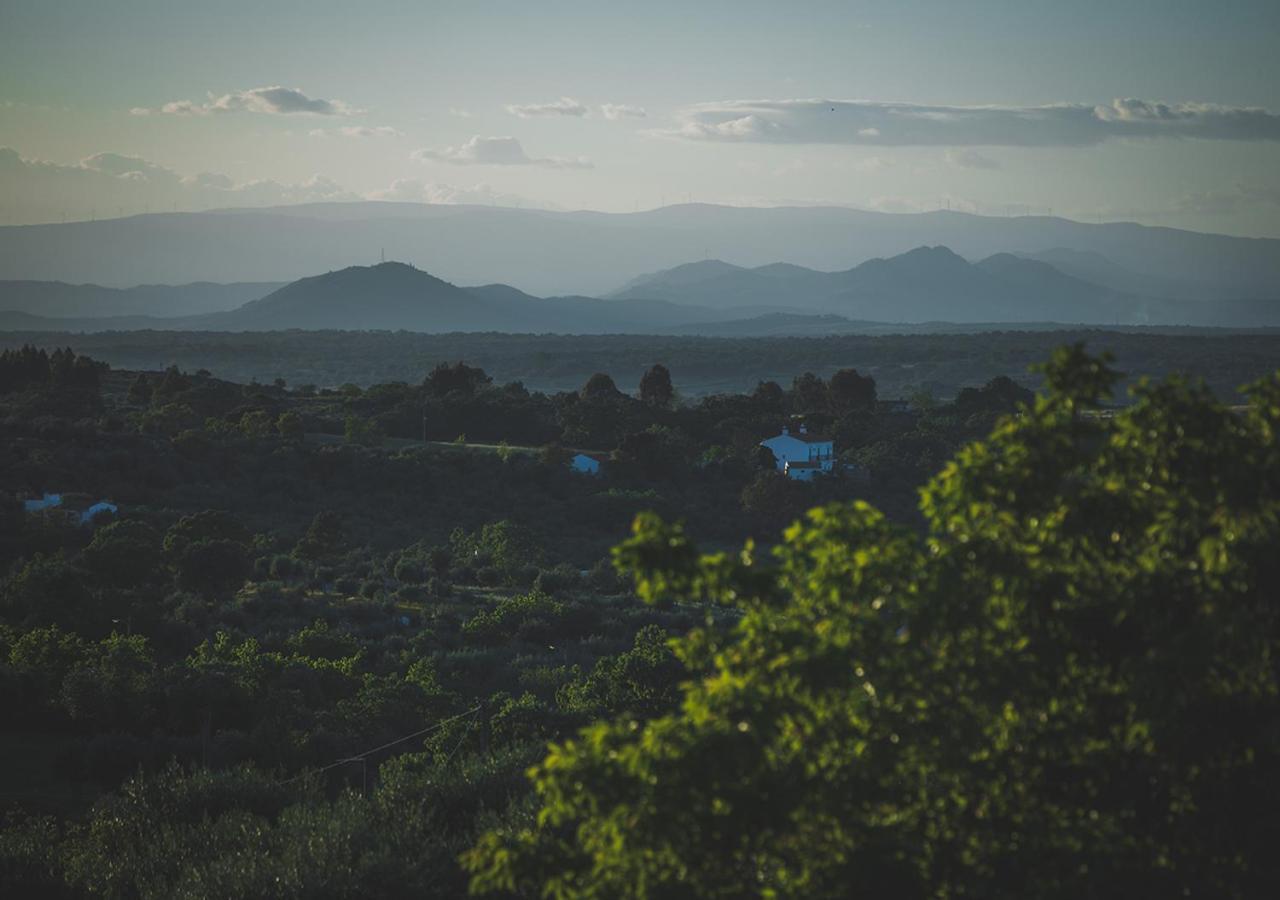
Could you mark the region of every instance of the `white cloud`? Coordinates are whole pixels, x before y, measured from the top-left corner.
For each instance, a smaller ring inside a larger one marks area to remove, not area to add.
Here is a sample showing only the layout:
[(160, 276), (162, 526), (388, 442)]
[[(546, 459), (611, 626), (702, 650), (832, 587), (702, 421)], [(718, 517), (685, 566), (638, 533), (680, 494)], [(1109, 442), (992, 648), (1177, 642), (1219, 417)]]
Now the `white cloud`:
[(367, 195), (369, 199), (376, 200), (411, 202), (420, 202), (449, 205), (485, 205), (552, 209), (559, 208), (551, 204), (533, 202), (519, 195), (496, 191), (486, 183), (479, 183), (469, 186), (457, 186), (448, 184), (427, 182), (412, 178), (395, 180), (388, 188), (371, 192)]
[(192, 187), (219, 190), (232, 190), (236, 187), (234, 182), (228, 175), (221, 173), (204, 172), (182, 178), (183, 184)]
[(71, 166), (21, 157), (14, 149), (0, 147), (0, 191), (15, 221), (48, 222), (63, 218), (86, 219), (90, 217), (178, 209), (186, 210), (242, 206), (263, 206), (326, 200), (355, 200), (361, 198), (320, 174), (297, 184), (263, 180), (239, 183), (223, 173), (206, 172), (185, 176), (167, 167), (138, 157), (112, 153), (96, 153)]
[(945, 159), (950, 165), (962, 168), (989, 170), (995, 170), (1001, 167), (999, 162), (972, 149), (953, 149), (946, 152)]
[(1271, 187), (1238, 183), (1230, 189), (1194, 192), (1180, 197), (1174, 204), (1174, 212), (1216, 216), (1223, 215), (1232, 215), (1245, 209), (1272, 206), (1280, 206), (1280, 187)]
[(851, 100), (791, 99), (787, 100), (733, 101), (699, 104), (683, 110), (677, 127), (651, 132), (655, 135), (705, 141), (854, 144), (889, 146), (1087, 146), (1118, 138), (1195, 138), (1215, 140), (1280, 141), (1280, 115), (1260, 108), (1191, 103), (1174, 105), (1122, 98), (1105, 105), (1065, 104), (1028, 107), (994, 106), (943, 106)]
[(537, 158), (528, 157), (518, 139), (510, 136), (483, 137), (476, 134), (461, 146), (447, 147), (442, 150), (418, 149), (411, 154), (412, 158), (424, 161), (435, 161), (461, 165), (531, 165), (551, 168), (574, 169), (593, 169), (593, 165), (586, 157), (568, 158), (557, 157)]
[(508, 112), (521, 118), (556, 116), (585, 117), (589, 111), (587, 107), (576, 100), (566, 96), (553, 103), (533, 104), (513, 104), (505, 106)]
[(454, 117), (466, 119), (470, 118), (474, 115), (469, 110), (462, 108), (450, 107), (448, 111), (449, 115)]
[(606, 103), (601, 105), (601, 114), (608, 120), (614, 121), (626, 118), (645, 118), (647, 113), (644, 107), (624, 104), (616, 104)]
[[(247, 112), (282, 115), (301, 114), (332, 116), (352, 115), (360, 112), (342, 101), (310, 97), (298, 89), (282, 87), (277, 85), (232, 92), (219, 96), (210, 93), (206, 102), (202, 103), (186, 100), (177, 100), (163, 104), (157, 111), (164, 114), (195, 116), (234, 112)], [(136, 107), (130, 111), (135, 115), (148, 115), (152, 111), (142, 107)]]
[(309, 136), (321, 138), (331, 136), (357, 138), (392, 137), (396, 138), (405, 136), (402, 132), (390, 126), (348, 126), (330, 130), (314, 129), (308, 132)]

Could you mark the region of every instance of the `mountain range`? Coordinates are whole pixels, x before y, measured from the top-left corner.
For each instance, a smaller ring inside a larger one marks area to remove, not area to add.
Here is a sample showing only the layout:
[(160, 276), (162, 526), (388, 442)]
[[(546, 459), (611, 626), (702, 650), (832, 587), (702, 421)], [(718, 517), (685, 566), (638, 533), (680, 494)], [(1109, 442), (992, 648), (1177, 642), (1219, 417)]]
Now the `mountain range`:
[(612, 296), (618, 299), (650, 298), (720, 309), (747, 306), (781, 306), (880, 322), (1017, 322), (1042, 321), (1105, 323), (1133, 316), (1133, 299), (1110, 289), (1069, 276), (1047, 263), (1002, 252), (972, 264), (945, 247), (921, 247), (888, 259), (874, 259), (844, 271), (824, 272), (788, 264), (774, 264), (748, 269), (717, 261), (693, 263), (634, 280)]
[[(1025, 327), (1050, 327), (1054, 324), (1280, 325), (1280, 303), (1272, 301), (1220, 302), (1152, 299), (1122, 292), (1069, 275), (1045, 261), (1001, 253), (971, 263), (944, 246), (921, 247), (887, 259), (875, 259), (846, 270), (826, 272), (780, 263), (748, 269), (720, 261), (695, 262), (634, 279), (604, 299), (581, 296), (537, 297), (502, 283), (463, 288), (403, 262), (355, 266), (293, 281), (232, 309), (193, 315), (107, 316), (52, 317), (21, 310), (0, 312), (0, 329), (30, 331), (180, 330), (201, 331), (334, 330), (401, 330), (425, 332), (610, 333), (765, 335), (874, 332), (938, 322), (961, 326), (1016, 324)], [(221, 303), (236, 292), (268, 291), (273, 285), (227, 285), (227, 293), (208, 292)], [(177, 302), (188, 299), (193, 285), (172, 288)], [(0, 282), (0, 311), (12, 292)], [(18, 295), (39, 295), (26, 282)], [(96, 296), (89, 286), (80, 286), (84, 296)]]
[(194, 213), (158, 213), (92, 222), (0, 227), (0, 279), (89, 283), (117, 287), (159, 282), (285, 282), (350, 265), (359, 255), (375, 260), (383, 249), (388, 257), (411, 262), (454, 284), (505, 283), (537, 296), (601, 296), (643, 273), (669, 269), (700, 257), (750, 269), (781, 261), (819, 271), (837, 271), (877, 258), (891, 258), (921, 246), (945, 246), (966, 259), (979, 260), (1004, 252), (1049, 262), (1065, 274), (1120, 292), (1163, 299), (1226, 300), (1280, 300), (1280, 240), (1208, 234), (1127, 223), (1092, 224), (1051, 217), (997, 217), (945, 211), (894, 214), (835, 207), (750, 208), (689, 204), (631, 213), (559, 212), (495, 207), (382, 202), (356, 202)]

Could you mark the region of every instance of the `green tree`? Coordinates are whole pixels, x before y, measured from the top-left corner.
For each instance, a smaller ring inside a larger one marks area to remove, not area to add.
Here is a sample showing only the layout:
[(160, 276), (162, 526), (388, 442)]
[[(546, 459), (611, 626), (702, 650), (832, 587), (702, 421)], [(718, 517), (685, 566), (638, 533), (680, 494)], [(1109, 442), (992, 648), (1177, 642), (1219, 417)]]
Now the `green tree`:
[(229, 513), (221, 510), (203, 510), (203, 511), (183, 517), (166, 531), (163, 543), (164, 551), (176, 557), (190, 543), (202, 540), (230, 540), (247, 546), (252, 543), (253, 536), (237, 518)]
[(821, 507), (789, 529), (770, 566), (748, 545), (741, 553), (700, 556), (681, 529), (643, 515), (615, 556), (643, 597), (732, 604), (740, 616), (729, 631), (709, 624), (673, 644), (692, 676), (679, 711), (655, 719), (597, 724), (553, 748), (532, 774), (541, 808), (532, 824), (489, 832), (465, 858), (477, 891), (514, 890), (554, 897), (847, 897), (853, 891), (892, 897), (1274, 896), (1280, 884), (1273, 837), (1280, 825), (1280, 608), (1274, 601), (1280, 581), (1280, 374), (1252, 387), (1244, 412), (1227, 410), (1203, 387), (1176, 380), (1138, 388), (1136, 402), (1110, 419), (1091, 414), (1117, 376), (1077, 346), (1057, 353), (1045, 371), (1047, 390), (1023, 416), (1001, 420), (988, 440), (966, 447), (922, 492), (923, 540), (862, 503)]
[(344, 428), (344, 438), (347, 442), (363, 446), (376, 447), (381, 446), (383, 442), (383, 433), (376, 420), (367, 417), (355, 415), (349, 415), (345, 417)]
[(608, 374), (598, 372), (590, 376), (579, 393), (582, 400), (597, 403), (607, 402), (621, 398), (621, 393), (617, 388), (615, 382)]
[(314, 562), (329, 560), (336, 556), (342, 551), (344, 543), (344, 535), (341, 518), (335, 511), (326, 510), (316, 514), (306, 532), (294, 549), (294, 556)]
[(841, 412), (857, 409), (868, 409), (876, 404), (876, 381), (870, 376), (860, 375), (856, 369), (849, 368), (839, 370), (831, 376), (827, 387), (832, 407)]
[(275, 429), (279, 436), (289, 441), (300, 441), (304, 435), (304, 425), (302, 417), (298, 413), (291, 411), (287, 411), (280, 414), (275, 421)]
[(444, 363), (437, 365), (422, 383), (428, 396), (443, 398), (451, 394), (469, 398), (490, 385), (493, 379), (480, 368), (468, 366), (460, 361), (451, 365)]
[(240, 587), (252, 572), (252, 559), (248, 548), (241, 543), (223, 539), (193, 541), (185, 546), (178, 559), (179, 584), (185, 589), (210, 594), (217, 594)]
[(675, 392), (669, 370), (661, 364), (655, 364), (642, 375), (639, 385), (639, 392), (640, 400), (648, 405), (664, 408), (670, 406), (675, 396)]

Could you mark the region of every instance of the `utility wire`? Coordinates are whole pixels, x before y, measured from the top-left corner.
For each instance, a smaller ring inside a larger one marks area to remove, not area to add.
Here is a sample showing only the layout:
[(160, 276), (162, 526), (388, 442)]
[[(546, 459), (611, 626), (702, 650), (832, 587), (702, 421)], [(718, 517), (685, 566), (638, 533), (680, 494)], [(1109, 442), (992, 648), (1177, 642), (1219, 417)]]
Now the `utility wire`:
[(348, 757), (343, 758), (321, 768), (301, 773), (289, 779), (277, 783), (278, 787), (288, 785), (303, 778), (323, 773), (339, 766), (358, 761), (363, 761), (365, 757), (436, 730), (448, 724), (479, 712), (482, 707), (478, 705), (469, 710), (442, 720), (428, 727), (404, 736), (379, 746)]

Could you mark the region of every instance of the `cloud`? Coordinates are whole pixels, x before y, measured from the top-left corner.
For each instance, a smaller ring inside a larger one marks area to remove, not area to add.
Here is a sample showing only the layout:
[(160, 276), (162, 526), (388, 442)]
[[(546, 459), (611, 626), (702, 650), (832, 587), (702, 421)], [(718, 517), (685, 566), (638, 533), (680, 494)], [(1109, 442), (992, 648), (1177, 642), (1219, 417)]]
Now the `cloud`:
[(396, 179), (388, 188), (371, 192), (367, 195), (369, 199), (376, 200), (411, 202), (421, 202), (448, 205), (485, 205), (553, 209), (559, 208), (552, 204), (534, 202), (518, 195), (496, 191), (489, 184), (479, 183), (468, 187), (410, 179)]
[(1231, 215), (1249, 208), (1280, 206), (1280, 188), (1238, 183), (1232, 189), (1194, 192), (1183, 196), (1174, 202), (1174, 212), (1214, 216)]
[(946, 152), (945, 159), (951, 165), (962, 168), (989, 170), (995, 170), (1002, 167), (999, 162), (972, 149), (953, 149)]
[(98, 153), (83, 159), (79, 167), (84, 170), (96, 172), (119, 178), (150, 181), (168, 181), (177, 179), (176, 173), (165, 167), (157, 165), (139, 157), (129, 156), (112, 153)]
[(244, 206), (265, 206), (326, 200), (355, 200), (361, 197), (320, 174), (298, 183), (257, 180), (239, 183), (223, 173), (207, 172), (184, 176), (165, 166), (134, 156), (107, 152), (94, 154), (73, 165), (24, 158), (12, 148), (0, 148), (0, 196), (4, 196), (12, 222), (55, 222), (65, 217), (75, 219), (178, 209), (186, 210)]
[(601, 105), (601, 114), (608, 120), (614, 121), (626, 118), (645, 118), (647, 113), (644, 107), (624, 104), (616, 104), (606, 103)]
[(658, 136), (704, 141), (846, 144), (880, 146), (1088, 146), (1119, 138), (1194, 138), (1210, 140), (1280, 141), (1280, 115), (1260, 108), (1191, 103), (1172, 105), (1133, 99), (1118, 99), (1107, 105), (1064, 104), (1026, 107), (1000, 106), (941, 106), (849, 100), (791, 99), (787, 100), (733, 101), (699, 104), (683, 110), (677, 127), (649, 132)]
[(586, 157), (568, 158), (555, 157), (541, 158), (532, 158), (527, 155), (519, 141), (511, 136), (484, 137), (475, 135), (462, 145), (455, 147), (447, 147), (442, 150), (424, 149), (416, 150), (411, 154), (412, 158), (424, 161), (435, 161), (461, 165), (529, 165), (565, 169), (593, 169), (593, 165)]
[[(163, 104), (156, 112), (169, 115), (202, 116), (221, 113), (242, 112), (281, 115), (302, 114), (328, 116), (346, 116), (360, 112), (342, 101), (310, 97), (298, 89), (282, 87), (277, 85), (237, 91), (219, 96), (210, 93), (206, 102), (201, 103), (188, 100), (177, 100)], [(131, 110), (132, 115), (146, 115), (153, 111), (143, 107), (136, 107)]]
[(560, 116), (583, 117), (589, 114), (588, 108), (574, 99), (566, 96), (553, 103), (518, 105), (518, 104), (507, 105), (506, 110), (510, 113), (521, 118), (526, 118), (552, 116)]
[(402, 132), (390, 126), (348, 126), (330, 130), (314, 129), (308, 132), (311, 137), (321, 137), (334, 136), (351, 138), (404, 137)]
[(454, 107), (450, 107), (448, 111), (449, 115), (454, 117), (467, 119), (472, 117), (473, 114), (467, 109)]

